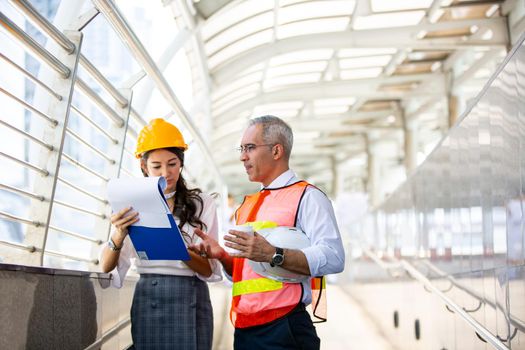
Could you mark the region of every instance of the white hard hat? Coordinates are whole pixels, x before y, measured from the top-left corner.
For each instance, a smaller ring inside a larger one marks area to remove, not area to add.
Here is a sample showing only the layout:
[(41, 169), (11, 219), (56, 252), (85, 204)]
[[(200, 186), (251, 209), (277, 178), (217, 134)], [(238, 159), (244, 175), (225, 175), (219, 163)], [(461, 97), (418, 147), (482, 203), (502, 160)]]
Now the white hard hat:
[[(273, 228), (267, 228), (258, 230), (257, 233), (261, 235), (271, 244), (276, 247), (292, 249), (301, 249), (310, 246), (310, 241), (306, 234), (299, 229), (295, 227), (280, 226)], [(258, 274), (278, 281), (284, 282), (299, 283), (308, 280), (310, 276), (300, 274), (290, 271), (278, 266), (272, 267), (269, 263), (263, 262), (256, 262), (248, 259), (249, 266)]]

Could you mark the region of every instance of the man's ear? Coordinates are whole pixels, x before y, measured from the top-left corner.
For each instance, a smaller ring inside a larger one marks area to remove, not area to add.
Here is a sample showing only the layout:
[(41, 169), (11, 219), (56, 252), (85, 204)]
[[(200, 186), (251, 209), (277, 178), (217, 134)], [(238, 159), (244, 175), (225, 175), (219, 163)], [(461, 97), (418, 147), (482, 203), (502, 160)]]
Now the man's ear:
[(274, 159), (280, 159), (284, 154), (284, 150), (282, 145), (280, 144), (276, 144), (273, 148), (273, 155)]

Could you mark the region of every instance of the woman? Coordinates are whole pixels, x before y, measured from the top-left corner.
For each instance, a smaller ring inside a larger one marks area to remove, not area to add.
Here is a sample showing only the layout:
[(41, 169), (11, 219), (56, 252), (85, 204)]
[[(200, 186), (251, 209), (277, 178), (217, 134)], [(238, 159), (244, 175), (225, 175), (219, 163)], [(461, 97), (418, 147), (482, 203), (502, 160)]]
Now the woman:
[[(128, 236), (128, 227), (140, 220), (140, 213), (134, 212), (130, 207), (112, 215), (111, 221), (115, 229), (101, 255), (101, 264), (103, 272), (112, 272), (114, 285), (120, 287), (127, 272), (132, 265), (140, 275), (135, 290), (131, 312), (132, 334), (135, 349), (211, 349), (213, 330), (213, 317), (207, 282), (221, 280), (220, 264), (190, 251), (191, 261), (140, 260), (137, 255)], [(187, 246), (197, 243), (201, 240), (193, 233), (196, 227), (217, 238), (218, 226), (214, 201), (211, 197), (202, 193), (200, 189), (188, 189), (181, 172), (184, 164), (184, 152), (187, 147), (179, 130), (173, 125), (161, 119), (153, 119), (139, 134), (135, 156), (140, 159), (140, 165), (144, 176), (164, 176), (167, 182), (167, 186), (164, 192), (168, 205), (174, 216)]]

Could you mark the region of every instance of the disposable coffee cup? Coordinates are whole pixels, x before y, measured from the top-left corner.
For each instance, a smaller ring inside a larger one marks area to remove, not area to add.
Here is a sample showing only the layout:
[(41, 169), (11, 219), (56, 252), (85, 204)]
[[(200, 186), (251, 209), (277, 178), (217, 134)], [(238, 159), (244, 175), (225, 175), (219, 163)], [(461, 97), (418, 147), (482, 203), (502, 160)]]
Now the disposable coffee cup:
[[(231, 230), (239, 231), (247, 233), (253, 235), (253, 229), (251, 226), (241, 225), (233, 225), (228, 228), (228, 232), (226, 232), (225, 236), (230, 235), (229, 232)], [(224, 245), (225, 250), (230, 254), (237, 254), (242, 253), (238, 250), (233, 248), (228, 247)]]

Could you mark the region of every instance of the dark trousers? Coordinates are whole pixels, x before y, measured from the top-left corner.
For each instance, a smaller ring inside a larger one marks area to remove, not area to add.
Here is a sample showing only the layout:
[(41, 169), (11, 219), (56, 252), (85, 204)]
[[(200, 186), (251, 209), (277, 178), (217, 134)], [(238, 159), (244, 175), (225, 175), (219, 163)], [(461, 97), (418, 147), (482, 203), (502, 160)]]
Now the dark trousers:
[(246, 328), (236, 328), (234, 336), (234, 350), (276, 350), (295, 349), (320, 350), (320, 341), (310, 317), (305, 308), (304, 304), (300, 303), (294, 310), (284, 317), (264, 325)]

